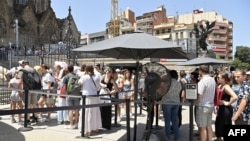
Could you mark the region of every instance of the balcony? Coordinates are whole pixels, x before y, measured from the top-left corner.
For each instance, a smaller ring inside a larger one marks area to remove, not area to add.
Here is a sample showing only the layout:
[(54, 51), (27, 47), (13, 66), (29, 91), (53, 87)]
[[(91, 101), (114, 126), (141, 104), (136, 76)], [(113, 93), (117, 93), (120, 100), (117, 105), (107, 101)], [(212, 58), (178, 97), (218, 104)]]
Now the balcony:
[(156, 34), (155, 37), (162, 39), (169, 39), (171, 36), (170, 32), (169, 34), (164, 33), (166, 34)]
[(228, 50), (225, 48), (213, 48), (212, 50), (215, 52), (226, 52)]
[(226, 48), (228, 46), (225, 44), (212, 44), (212, 47), (215, 48)]
[(227, 32), (227, 30), (223, 29), (217, 29), (212, 31), (214, 32), (212, 33), (221, 34), (226, 34)]
[(152, 29), (154, 27), (151, 25), (141, 25), (136, 27), (139, 29), (150, 29), (148, 28)]
[(216, 25), (214, 26), (219, 26), (228, 27), (230, 26), (226, 23), (220, 22), (216, 22)]
[(134, 31), (134, 27), (132, 26), (120, 26), (120, 30), (123, 31)]
[(174, 25), (174, 23), (163, 23), (165, 24), (156, 25), (155, 24), (154, 29), (163, 29), (171, 27), (175, 26)]
[(209, 36), (209, 40), (220, 41), (225, 41), (226, 42), (227, 41), (227, 37), (213, 36)]
[(225, 52), (229, 49), (228, 48), (226, 44), (213, 44), (212, 46), (212, 50), (215, 52)]
[(136, 23), (141, 23), (148, 22), (152, 22), (153, 20), (153, 18), (145, 18), (137, 20), (136, 19)]

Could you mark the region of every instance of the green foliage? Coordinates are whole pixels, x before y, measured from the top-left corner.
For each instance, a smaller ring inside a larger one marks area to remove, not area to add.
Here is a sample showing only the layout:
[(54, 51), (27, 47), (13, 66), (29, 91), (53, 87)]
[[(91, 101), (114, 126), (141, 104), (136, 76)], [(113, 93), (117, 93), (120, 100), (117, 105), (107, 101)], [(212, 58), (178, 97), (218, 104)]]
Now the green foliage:
[(232, 65), (236, 67), (237, 68), (243, 69), (247, 69), (250, 70), (250, 47), (242, 46), (237, 46), (236, 49), (235, 58), (233, 62), (232, 61)]
[(250, 47), (242, 46), (237, 46), (236, 49), (235, 58), (237, 58), (243, 62), (250, 63)]

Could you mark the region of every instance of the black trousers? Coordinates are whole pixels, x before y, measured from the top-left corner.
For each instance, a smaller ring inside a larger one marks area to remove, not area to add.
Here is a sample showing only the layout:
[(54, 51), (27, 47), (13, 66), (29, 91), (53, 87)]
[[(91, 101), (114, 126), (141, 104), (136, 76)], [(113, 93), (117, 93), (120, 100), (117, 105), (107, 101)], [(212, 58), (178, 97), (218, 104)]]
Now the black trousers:
[(179, 106), (178, 115), (179, 123), (178, 124), (179, 128), (182, 124), (182, 106), (183, 105)]
[(100, 107), (100, 108), (102, 123), (102, 127), (109, 130), (111, 129), (111, 125), (112, 111), (112, 106), (104, 106)]

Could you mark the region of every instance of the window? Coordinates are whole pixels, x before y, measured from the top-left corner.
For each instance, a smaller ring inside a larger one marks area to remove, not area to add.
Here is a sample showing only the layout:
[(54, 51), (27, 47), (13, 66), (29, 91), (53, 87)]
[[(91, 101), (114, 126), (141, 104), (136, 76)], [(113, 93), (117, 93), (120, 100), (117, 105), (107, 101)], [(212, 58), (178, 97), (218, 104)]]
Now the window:
[(175, 38), (178, 39), (178, 33), (179, 32), (175, 33)]
[(156, 35), (160, 34), (159, 33), (159, 30), (156, 30)]
[(189, 38), (192, 38), (193, 34), (191, 31), (189, 34)]
[(171, 33), (171, 28), (168, 28), (168, 29), (167, 33)]
[(183, 39), (183, 32), (180, 32), (180, 39)]

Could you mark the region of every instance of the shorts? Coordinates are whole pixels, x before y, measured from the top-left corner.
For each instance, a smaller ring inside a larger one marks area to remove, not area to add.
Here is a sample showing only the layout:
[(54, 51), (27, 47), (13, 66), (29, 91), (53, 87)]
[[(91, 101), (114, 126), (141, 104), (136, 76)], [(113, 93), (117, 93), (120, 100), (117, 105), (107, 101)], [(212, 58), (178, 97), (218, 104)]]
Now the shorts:
[(122, 97), (129, 97), (133, 95), (133, 92), (131, 91), (127, 92), (122, 92)]
[(22, 101), (22, 99), (19, 95), (19, 92), (15, 91), (12, 91), (10, 96), (10, 100), (13, 102), (17, 102)]
[(198, 127), (204, 127), (211, 126), (212, 124), (212, 116), (214, 108), (213, 107), (197, 106), (196, 111), (195, 117), (197, 124)]
[(28, 105), (36, 105), (38, 101), (37, 96), (37, 94), (29, 93), (28, 100)]
[(66, 100), (66, 106), (79, 106), (80, 104), (80, 98), (71, 97), (67, 97)]
[[(47, 94), (41, 94), (41, 97), (47, 98)], [(43, 93), (47, 93), (48, 90), (42, 90)], [(50, 93), (54, 92), (52, 91), (54, 90), (50, 90)], [(51, 96), (53, 95), (49, 95), (49, 98), (53, 97)]]

